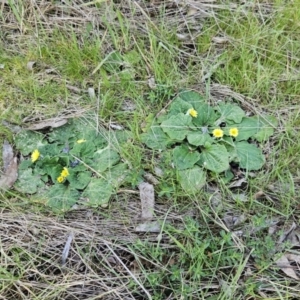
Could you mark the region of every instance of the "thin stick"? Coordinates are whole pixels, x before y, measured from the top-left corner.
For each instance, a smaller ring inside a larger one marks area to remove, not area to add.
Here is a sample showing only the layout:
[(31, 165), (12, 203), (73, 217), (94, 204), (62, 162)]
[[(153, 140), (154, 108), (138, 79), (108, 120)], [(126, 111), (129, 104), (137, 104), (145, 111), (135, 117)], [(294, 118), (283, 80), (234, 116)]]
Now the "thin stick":
[(62, 254), (62, 264), (63, 266), (66, 262), (66, 260), (68, 256), (72, 240), (73, 240), (74, 234), (72, 233), (69, 235), (64, 248)]

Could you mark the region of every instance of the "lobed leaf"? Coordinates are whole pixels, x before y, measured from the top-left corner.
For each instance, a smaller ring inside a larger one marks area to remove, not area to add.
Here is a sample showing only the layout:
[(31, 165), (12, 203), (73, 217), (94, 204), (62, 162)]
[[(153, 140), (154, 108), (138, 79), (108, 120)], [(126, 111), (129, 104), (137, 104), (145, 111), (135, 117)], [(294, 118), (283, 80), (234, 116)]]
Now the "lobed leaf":
[(213, 141), (212, 137), (207, 133), (203, 133), (199, 131), (192, 131), (194, 132), (190, 132), (187, 136), (188, 143), (195, 146), (202, 146), (207, 142), (208, 142), (212, 143)]
[(229, 169), (229, 155), (225, 146), (223, 145), (211, 145), (211, 146), (204, 149), (203, 150), (201, 154), (199, 163), (197, 164), (200, 164), (205, 168), (216, 173), (220, 173), (228, 169)]
[(214, 122), (217, 118), (217, 116), (213, 108), (209, 105), (205, 103), (199, 103), (194, 106), (194, 107), (198, 114), (198, 116), (197, 117), (192, 119), (193, 124), (197, 126), (204, 126), (213, 125)]
[(236, 144), (237, 156), (239, 160), (239, 166), (249, 171), (253, 170), (257, 170), (261, 169), (265, 162), (265, 158), (263, 154), (262, 153), (261, 149), (257, 148), (256, 146), (243, 141)]
[(180, 170), (178, 174), (180, 184), (184, 190), (190, 193), (194, 193), (198, 191), (205, 185), (206, 179), (206, 174), (199, 166), (195, 166), (192, 168), (184, 170)]
[(44, 135), (36, 132), (26, 130), (22, 130), (22, 131), (18, 133), (15, 139), (15, 143), (16, 147), (21, 153), (22, 155), (26, 156), (33, 152), (35, 149), (39, 149), (48, 143), (44, 140)]
[(188, 103), (180, 98), (178, 96), (172, 103), (170, 106), (169, 110), (168, 117), (170, 117), (174, 115), (178, 115), (180, 113), (186, 114), (189, 109), (194, 107), (189, 103)]
[(158, 125), (152, 125), (148, 131), (148, 132), (141, 134), (141, 141), (145, 144), (150, 148), (156, 150), (164, 150), (170, 144), (171, 140), (163, 131)]
[(96, 151), (93, 156), (93, 161), (94, 163), (92, 167), (98, 172), (103, 172), (117, 163), (120, 159), (119, 153), (115, 151), (108, 147), (107, 148), (101, 149)]
[[(260, 126), (258, 121), (256, 118), (252, 117), (244, 117), (240, 123), (232, 126), (238, 128), (239, 134), (238, 132), (238, 136), (234, 139), (236, 139), (236, 141), (248, 140), (249, 138), (254, 136), (258, 131)], [(228, 132), (230, 127), (229, 125)]]
[(92, 179), (87, 187), (82, 194), (83, 197), (87, 198), (87, 202), (86, 204), (93, 207), (97, 207), (108, 203), (113, 192), (113, 188), (112, 184), (111, 184), (104, 179), (92, 178)]
[(204, 103), (205, 102), (205, 98), (197, 92), (193, 91), (182, 91), (177, 97), (176, 99), (180, 99), (190, 104), (194, 107), (196, 107), (200, 104)]
[(61, 184), (54, 184), (54, 185), (50, 187), (43, 197), (44, 197), (48, 200), (46, 200), (46, 205), (50, 207), (53, 211), (58, 213), (61, 212), (65, 212), (71, 209), (71, 208), (77, 201), (80, 195), (78, 191), (76, 189), (69, 185)]
[(235, 123), (240, 123), (245, 116), (245, 112), (238, 106), (233, 104), (226, 104), (222, 103), (217, 106), (217, 110), (220, 114), (220, 116), (218, 120), (216, 121), (217, 125), (221, 124), (223, 122), (232, 121)]
[(195, 151), (190, 151), (190, 150), (187, 145), (182, 145), (174, 148), (173, 153), (173, 157), (174, 163), (178, 170), (182, 170), (190, 168), (192, 168), (198, 160), (199, 160), (200, 156), (199, 152)]
[(161, 125), (162, 130), (166, 133), (167, 133), (170, 138), (174, 140), (181, 141), (185, 139), (190, 130), (189, 126), (193, 125), (192, 124), (192, 117), (181, 113), (180, 114), (172, 116), (168, 119), (167, 120), (162, 122)]
[(86, 170), (87, 171), (74, 172), (71, 168), (70, 170), (70, 174), (67, 178), (68, 182), (69, 182), (71, 187), (79, 190), (83, 190), (89, 183), (91, 179), (92, 174), (91, 172)]
[(254, 135), (254, 137), (258, 142), (262, 142), (267, 140), (268, 138), (274, 134), (274, 127), (275, 129), (278, 125), (278, 122), (276, 118), (272, 116), (268, 116), (267, 115), (263, 116), (258, 116), (252, 117), (256, 119), (259, 124), (259, 128), (258, 132)]

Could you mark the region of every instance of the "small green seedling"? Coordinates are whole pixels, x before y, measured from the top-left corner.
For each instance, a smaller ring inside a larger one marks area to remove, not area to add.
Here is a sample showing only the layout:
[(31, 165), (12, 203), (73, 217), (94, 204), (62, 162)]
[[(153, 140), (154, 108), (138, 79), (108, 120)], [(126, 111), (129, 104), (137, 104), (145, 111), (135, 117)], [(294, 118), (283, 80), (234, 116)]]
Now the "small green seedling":
[(222, 102), (215, 106), (210, 106), (200, 94), (192, 91), (186, 91), (179, 94), (174, 100), (170, 106), (168, 112), (155, 119), (148, 127), (146, 132), (141, 135), (141, 140), (150, 148), (156, 150), (172, 152), (173, 164), (178, 172), (178, 179), (184, 189), (191, 192), (199, 190), (206, 182), (207, 170), (216, 173), (222, 173), (227, 179), (230, 174), (230, 163), (238, 164), (240, 168), (249, 171), (258, 170), (262, 168), (265, 162), (265, 158), (258, 144), (267, 140), (274, 133), (274, 129), (277, 125), (277, 121), (274, 117), (265, 115), (255, 116), (247, 116), (243, 109), (235, 104)]

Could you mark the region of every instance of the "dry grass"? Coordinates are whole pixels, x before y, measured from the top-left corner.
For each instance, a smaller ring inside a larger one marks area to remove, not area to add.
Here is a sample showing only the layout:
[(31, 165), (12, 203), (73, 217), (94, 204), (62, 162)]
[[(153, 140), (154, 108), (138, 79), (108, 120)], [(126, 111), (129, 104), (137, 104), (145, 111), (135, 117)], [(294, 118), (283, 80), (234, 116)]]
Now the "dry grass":
[[(164, 269), (168, 266), (168, 258), (164, 258), (164, 263), (158, 263), (150, 260), (129, 247), (139, 240), (146, 240), (150, 243), (156, 244), (158, 240), (158, 233), (148, 234), (135, 232), (135, 227), (140, 221), (140, 207), (139, 200), (132, 197), (130, 201), (120, 197), (114, 208), (106, 211), (79, 210), (70, 213), (63, 218), (23, 212), (1, 211), (0, 236), (1, 265), (6, 268), (1, 271), (2, 283), (1, 296), (5, 299), (144, 299), (152, 291), (144, 288), (145, 270)], [(177, 228), (182, 228), (182, 219), (188, 214), (184, 215), (163, 205), (157, 205), (155, 212), (159, 221), (176, 224)], [(160, 247), (163, 249), (176, 250), (165, 234), (160, 239)], [(68, 238), (71, 242), (68, 255), (63, 254)], [(135, 293), (132, 292), (132, 284), (133, 280), (137, 285)]]

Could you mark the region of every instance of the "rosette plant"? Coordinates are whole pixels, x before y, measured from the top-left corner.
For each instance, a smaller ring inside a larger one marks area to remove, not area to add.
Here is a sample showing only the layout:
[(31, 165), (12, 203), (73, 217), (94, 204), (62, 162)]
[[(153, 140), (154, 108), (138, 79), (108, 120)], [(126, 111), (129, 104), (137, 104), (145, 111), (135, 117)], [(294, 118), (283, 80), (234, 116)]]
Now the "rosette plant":
[(23, 130), (15, 136), (15, 144), (21, 155), (21, 160), (18, 171), (18, 179), (13, 187), (20, 192), (32, 195), (33, 201), (46, 205), (55, 212), (59, 213), (69, 211), (75, 203), (94, 207), (107, 205), (110, 198), (124, 181), (128, 173), (128, 166), (121, 159), (118, 148), (126, 139), (128, 132), (115, 133), (104, 129), (97, 130), (93, 120), (85, 119), (70, 120), (66, 125), (45, 133)]
[(146, 128), (146, 132), (141, 134), (141, 140), (150, 148), (154, 150), (165, 151), (171, 151), (173, 164), (178, 172), (178, 179), (184, 189), (190, 191), (194, 192), (200, 189), (206, 183), (206, 177), (208, 172), (230, 174), (230, 166), (232, 163), (237, 164), (242, 169), (249, 171), (259, 170), (263, 167), (265, 160), (260, 144), (267, 140), (274, 132), (274, 129), (277, 125), (277, 121), (274, 117), (266, 115), (252, 116), (247, 116), (244, 110), (236, 104), (229, 102), (221, 102), (214, 106), (209, 105), (205, 98), (198, 93), (193, 91), (184, 91), (177, 96), (169, 107), (167, 112), (157, 118)]

